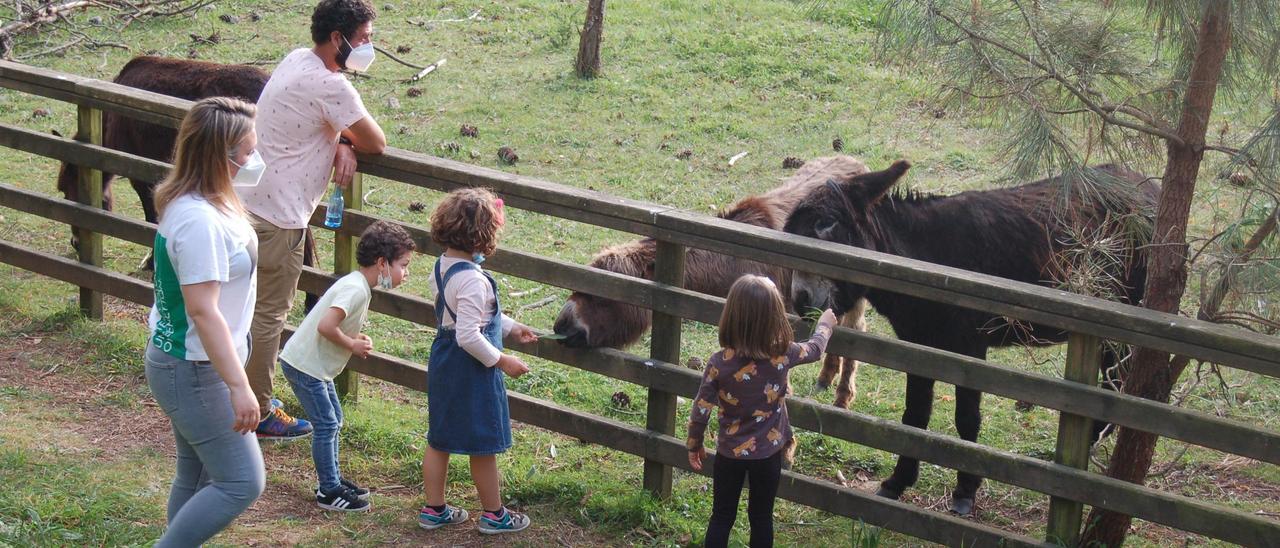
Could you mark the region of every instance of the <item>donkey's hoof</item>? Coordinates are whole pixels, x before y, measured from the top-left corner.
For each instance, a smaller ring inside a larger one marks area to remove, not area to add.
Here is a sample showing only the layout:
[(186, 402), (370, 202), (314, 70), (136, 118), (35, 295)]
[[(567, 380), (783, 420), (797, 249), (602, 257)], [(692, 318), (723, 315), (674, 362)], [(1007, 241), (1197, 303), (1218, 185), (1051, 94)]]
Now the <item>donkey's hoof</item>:
[(975, 498), (953, 498), (952, 502), (951, 511), (953, 513), (962, 516), (967, 516), (972, 514), (975, 504)]
[(830, 387), (830, 383), (824, 383), (820, 381), (816, 381), (815, 386), (818, 390), (823, 391), (827, 391)]
[(885, 486), (882, 484), (876, 492), (876, 496), (890, 499), (894, 500), (898, 500), (903, 492), (895, 490)]

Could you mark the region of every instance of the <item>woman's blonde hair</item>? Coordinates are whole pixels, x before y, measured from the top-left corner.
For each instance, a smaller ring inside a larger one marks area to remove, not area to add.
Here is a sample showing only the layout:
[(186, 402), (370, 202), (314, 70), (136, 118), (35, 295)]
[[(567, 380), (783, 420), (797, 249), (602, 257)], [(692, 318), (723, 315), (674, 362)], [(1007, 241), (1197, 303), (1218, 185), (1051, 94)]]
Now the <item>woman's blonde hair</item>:
[(755, 275), (745, 275), (737, 279), (729, 291), (719, 324), (719, 342), (721, 347), (733, 349), (737, 354), (752, 359), (763, 359), (784, 355), (793, 341), (794, 334), (788, 319), (782, 297), (773, 281), (766, 277)]
[(255, 105), (227, 97), (212, 97), (197, 101), (186, 115), (179, 129), (174, 149), (173, 168), (167, 178), (156, 187), (154, 196), (157, 210), (162, 216), (166, 206), (179, 196), (196, 193), (225, 214), (245, 215), (245, 210), (233, 188), (229, 159), (235, 148), (254, 129)]
[(431, 214), (431, 236), (434, 241), (442, 246), (470, 253), (494, 254), (497, 246), (499, 230), (503, 223), (503, 215), (498, 201), (495, 195), (487, 189), (479, 188), (462, 188), (449, 193)]

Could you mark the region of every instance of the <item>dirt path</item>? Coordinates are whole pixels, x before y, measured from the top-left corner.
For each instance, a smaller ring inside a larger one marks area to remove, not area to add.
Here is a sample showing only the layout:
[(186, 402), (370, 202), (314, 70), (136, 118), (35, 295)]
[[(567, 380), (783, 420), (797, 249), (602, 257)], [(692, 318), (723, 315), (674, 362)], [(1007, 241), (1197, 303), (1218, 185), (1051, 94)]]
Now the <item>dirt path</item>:
[[(309, 496), (310, 460), (305, 451), (287, 450), (281, 446), (266, 445), (263, 450), (268, 469), (268, 486), (263, 496), (215, 541), (247, 546), (287, 546), (341, 543), (345, 544), (410, 546), (611, 546), (619, 543), (550, 514), (531, 513), (535, 525), (520, 535), (492, 537), (479, 534), (473, 526), (453, 527), (428, 532), (417, 528), (414, 510), (422, 503), (418, 487), (389, 486), (393, 489), (378, 491), (374, 482), (374, 511), (362, 516), (343, 516), (320, 510)], [(85, 373), (76, 350), (43, 336), (11, 334), (0, 338), (0, 387), (27, 392), (27, 399), (40, 402), (41, 413), (57, 415), (66, 419), (42, 436), (41, 444), (51, 449), (83, 453), (103, 462), (138, 458), (139, 450), (151, 449), (171, 460), (175, 453), (168, 419), (146, 392), (145, 381), (140, 375), (110, 375), (100, 378)], [(138, 472), (154, 476), (165, 487), (173, 466), (156, 466)], [(132, 393), (137, 399), (120, 396)]]

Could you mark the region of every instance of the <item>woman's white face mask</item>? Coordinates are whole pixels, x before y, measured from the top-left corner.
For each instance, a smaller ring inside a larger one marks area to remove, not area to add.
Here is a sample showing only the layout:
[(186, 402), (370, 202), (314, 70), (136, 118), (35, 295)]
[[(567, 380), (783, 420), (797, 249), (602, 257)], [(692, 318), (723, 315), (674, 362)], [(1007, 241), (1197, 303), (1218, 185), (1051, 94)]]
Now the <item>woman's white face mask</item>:
[(371, 41), (356, 47), (352, 47), (349, 41), (344, 37), (344, 41), (351, 50), (345, 61), (346, 67), (354, 71), (365, 72), (369, 69), (375, 58), (375, 50)]
[(232, 185), (236, 187), (256, 187), (259, 183), (262, 176), (265, 171), (265, 163), (257, 150), (254, 150), (250, 155), (244, 165), (239, 164), (233, 159), (229, 158), (229, 162), (237, 167), (238, 169), (232, 180)]

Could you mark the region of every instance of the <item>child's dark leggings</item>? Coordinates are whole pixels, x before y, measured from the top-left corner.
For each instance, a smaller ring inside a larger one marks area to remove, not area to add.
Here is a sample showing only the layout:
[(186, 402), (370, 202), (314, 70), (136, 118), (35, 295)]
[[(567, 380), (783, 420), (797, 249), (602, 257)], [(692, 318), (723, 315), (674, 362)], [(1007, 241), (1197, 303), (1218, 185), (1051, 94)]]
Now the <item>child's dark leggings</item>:
[(749, 460), (733, 459), (719, 454), (715, 455), (713, 477), (713, 508), (704, 543), (707, 548), (727, 547), (730, 532), (735, 521), (741, 491), (745, 480), (749, 480), (750, 496), (747, 510), (750, 527), (750, 547), (771, 547), (773, 543), (773, 509), (780, 478), (782, 460), (784, 451), (779, 451), (767, 459)]

